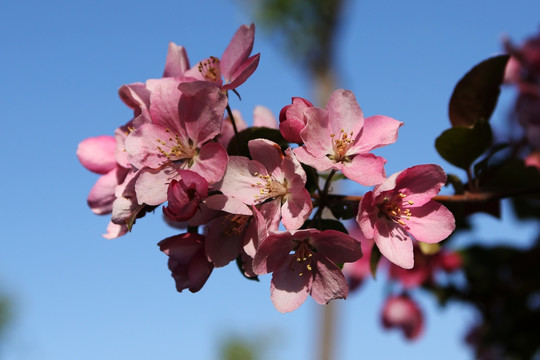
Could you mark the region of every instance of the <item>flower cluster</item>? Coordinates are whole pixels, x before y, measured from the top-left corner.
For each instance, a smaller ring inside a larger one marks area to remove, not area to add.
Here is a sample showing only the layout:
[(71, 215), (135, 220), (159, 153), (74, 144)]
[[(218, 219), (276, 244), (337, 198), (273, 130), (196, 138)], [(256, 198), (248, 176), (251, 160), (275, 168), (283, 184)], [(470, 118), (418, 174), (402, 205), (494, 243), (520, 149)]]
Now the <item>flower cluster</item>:
[[(222, 267), (236, 260), (246, 278), (271, 273), (271, 300), (280, 312), (289, 312), (299, 307), (309, 295), (318, 303), (325, 304), (334, 299), (347, 298), (348, 286), (340, 267), (362, 258), (362, 239), (372, 239), (386, 259), (404, 268), (413, 268), (413, 246), (416, 241), (434, 243), (445, 239), (454, 230), (454, 217), (445, 207), (432, 200), (446, 180), (446, 175), (438, 165), (419, 165), (387, 177), (384, 168), (386, 160), (372, 153), (374, 149), (394, 143), (403, 123), (383, 115), (365, 117), (353, 93), (342, 89), (333, 92), (325, 108), (316, 107), (308, 100), (296, 97), (279, 113), (279, 125), (269, 109), (258, 107), (254, 113), (254, 127), (266, 131), (250, 132), (239, 113), (230, 109), (229, 92), (235, 92), (257, 70), (260, 54), (252, 55), (255, 27), (243, 25), (239, 28), (220, 58), (212, 56), (191, 67), (184, 47), (170, 43), (163, 77), (122, 86), (119, 91), (120, 98), (133, 110), (133, 118), (116, 130), (115, 135), (90, 138), (81, 142), (77, 151), (80, 162), (88, 169), (101, 175), (88, 197), (88, 204), (96, 214), (112, 214), (105, 238), (113, 238), (123, 235), (132, 228), (136, 220), (161, 205), (165, 221), (184, 232), (159, 241), (159, 249), (169, 257), (168, 265), (179, 291), (186, 289), (195, 292), (201, 289), (215, 267)], [(356, 216), (361, 236), (349, 235), (336, 219), (329, 218), (323, 210), (331, 207), (329, 189), (333, 176), (338, 172), (358, 184), (375, 187), (363, 197)], [(324, 187), (318, 184), (326, 177)]]

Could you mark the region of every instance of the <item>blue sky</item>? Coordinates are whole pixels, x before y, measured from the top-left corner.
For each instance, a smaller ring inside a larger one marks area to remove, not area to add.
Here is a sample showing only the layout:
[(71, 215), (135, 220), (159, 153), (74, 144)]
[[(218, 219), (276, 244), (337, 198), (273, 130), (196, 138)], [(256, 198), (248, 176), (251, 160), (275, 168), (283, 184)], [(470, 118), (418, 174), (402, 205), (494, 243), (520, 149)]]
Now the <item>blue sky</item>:
[[(137, 223), (134, 232), (114, 241), (102, 238), (108, 219), (93, 215), (86, 205), (86, 195), (97, 178), (78, 163), (75, 153), (78, 142), (87, 137), (111, 133), (130, 118), (131, 112), (118, 98), (117, 89), (123, 84), (161, 76), (169, 40), (186, 46), (192, 64), (210, 55), (220, 56), (238, 26), (254, 20), (236, 1), (51, 1), (4, 1), (0, 6), (0, 99), (4, 133), (0, 149), (5, 164), (0, 182), (3, 193), (0, 262), (0, 289), (12, 298), (14, 318), (0, 353), (7, 360), (120, 359), (216, 359), (220, 342), (230, 334), (265, 343), (268, 359), (315, 359), (319, 307), (310, 299), (296, 312), (283, 315), (274, 310), (269, 297), (269, 277), (262, 277), (260, 284), (242, 279), (234, 265), (216, 270), (199, 294), (177, 293), (166, 266), (167, 259), (155, 244), (175, 231), (163, 225), (160, 215), (149, 216)], [(540, 21), (540, 4), (537, 0), (497, 1), (388, 1), (349, 1), (339, 37), (340, 86), (353, 90), (366, 115), (384, 114), (405, 122), (397, 143), (378, 152), (388, 159), (388, 174), (419, 163), (439, 163), (448, 171), (463, 175), (443, 161), (433, 149), (434, 138), (449, 126), (446, 106), (455, 83), (475, 64), (501, 51), (501, 35), (506, 34), (518, 42), (537, 31)], [(379, 312), (385, 289), (383, 281), (372, 282), (361, 292), (339, 303), (338, 359), (407, 358), (471, 359), (462, 339), (475, 313), (456, 304), (440, 312), (433, 299), (417, 294), (428, 320), (424, 338), (410, 345), (399, 334), (383, 332), (379, 324)], [(243, 101), (232, 100), (232, 107), (240, 109), (248, 120), (255, 104), (268, 106), (275, 114), (295, 96), (313, 98), (308, 79), (258, 28), (254, 51), (262, 53), (258, 71), (239, 89)], [(500, 222), (481, 215), (474, 220), (480, 227), (476, 237), (486, 242), (514, 235), (527, 240), (539, 229), (532, 223), (517, 229), (508, 210)], [(504, 92), (493, 121), (502, 122), (513, 94)]]

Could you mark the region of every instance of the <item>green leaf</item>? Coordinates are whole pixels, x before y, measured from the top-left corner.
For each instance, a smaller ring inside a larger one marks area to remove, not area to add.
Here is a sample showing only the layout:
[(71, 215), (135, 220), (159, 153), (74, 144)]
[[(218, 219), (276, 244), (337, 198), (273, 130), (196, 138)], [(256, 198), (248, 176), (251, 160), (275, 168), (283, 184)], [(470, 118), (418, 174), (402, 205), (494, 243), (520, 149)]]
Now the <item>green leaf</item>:
[(473, 162), (489, 148), (492, 142), (492, 134), (491, 127), (488, 122), (477, 122), (473, 128), (461, 127), (457, 127), (451, 128), (443, 132), (435, 141), (435, 146), (440, 155), (448, 162), (462, 169), (468, 169)]
[(262, 138), (270, 140), (280, 145), (283, 151), (284, 150), (289, 147), (288, 143), (282, 136), (278, 129), (274, 129), (263, 127), (251, 127), (239, 132), (238, 137), (234, 137), (230, 140), (227, 151), (229, 155), (238, 155), (243, 156), (250, 157), (248, 145), (248, 141), (255, 139)]
[(450, 99), (449, 108), (449, 115), (450, 121), (453, 127), (472, 127), (479, 121), (488, 121), (497, 103), (500, 92), (500, 86), (503, 80), (505, 68), (510, 55), (500, 55), (486, 60), (477, 65), (468, 72), (457, 84)]

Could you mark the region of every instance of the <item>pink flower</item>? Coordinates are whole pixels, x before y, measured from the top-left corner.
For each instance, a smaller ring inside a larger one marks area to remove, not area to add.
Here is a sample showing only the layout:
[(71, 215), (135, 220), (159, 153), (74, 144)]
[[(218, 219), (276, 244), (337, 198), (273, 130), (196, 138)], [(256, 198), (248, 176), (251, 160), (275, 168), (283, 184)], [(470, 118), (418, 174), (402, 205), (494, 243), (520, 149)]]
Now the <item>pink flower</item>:
[(213, 270), (213, 264), (207, 260), (204, 251), (204, 236), (198, 234), (187, 233), (167, 238), (158, 243), (160, 250), (169, 256), (168, 265), (176, 284), (177, 291), (180, 292), (186, 288), (193, 293), (199, 291), (205, 283)]
[[(266, 211), (278, 215), (274, 222), (279, 223), (279, 215), (281, 214), (282, 224), (289, 230), (300, 228), (308, 217), (312, 210), (312, 204), (309, 192), (305, 189), (306, 175), (300, 164), (290, 149), (283, 153), (279, 145), (265, 139), (250, 140), (248, 146), (253, 160), (239, 156), (231, 156), (225, 174), (221, 183), (220, 190), (226, 195), (240, 200), (248, 205), (255, 205), (262, 204), (260, 211)], [(281, 211), (263, 210), (268, 207), (275, 207)]]
[(279, 114), (279, 128), (283, 138), (289, 142), (300, 144), (304, 144), (300, 135), (300, 133), (306, 125), (306, 119), (304, 115), (305, 110), (313, 106), (313, 104), (307, 100), (299, 97), (292, 97), (292, 104), (284, 107)]
[(385, 303), (382, 312), (382, 323), (384, 327), (388, 329), (393, 328), (398, 328), (402, 330), (406, 338), (410, 340), (413, 340), (417, 338), (422, 334), (424, 326), (423, 314), (417, 304), (407, 295), (401, 295), (399, 296), (390, 296)]
[(300, 161), (315, 168), (319, 171), (333, 169), (342, 171), (344, 175), (350, 179), (367, 186), (379, 184), (385, 179), (384, 165), (387, 160), (369, 153), (373, 149), (393, 143), (397, 140), (398, 129), (403, 123), (385, 116), (373, 116), (365, 119), (352, 91), (340, 89), (333, 92), (325, 109), (314, 107), (304, 109), (304, 115), (307, 120), (306, 127), (299, 133), (305, 145), (293, 150)]
[[(242, 261), (242, 268), (247, 276), (254, 276), (252, 268), (252, 259), (255, 254), (255, 250), (260, 242), (267, 236), (267, 228), (270, 222), (253, 206), (249, 207), (244, 204), (237, 204), (234, 206), (226, 206), (213, 220), (208, 223), (207, 228), (206, 256), (213, 262), (216, 267), (222, 267), (240, 256)], [(210, 198), (215, 199), (220, 196), (228, 202), (236, 202), (240, 203), (240, 201), (233, 198), (227, 198), (222, 195), (215, 195)]]
[(325, 304), (334, 299), (347, 298), (348, 288), (344, 275), (336, 264), (357, 261), (362, 255), (360, 243), (346, 234), (332, 230), (321, 231), (314, 229), (307, 229), (290, 232), (272, 233), (260, 244), (253, 261), (253, 271), (259, 275), (272, 272), (271, 289), (271, 299), (276, 309), (282, 313), (292, 311), (298, 308), (310, 294), (318, 304)]
[(114, 194), (114, 190), (117, 184), (117, 164), (115, 159), (116, 139), (111, 136), (100, 136), (88, 138), (79, 143), (76, 154), (79, 160), (84, 167), (93, 172), (102, 175), (98, 180), (91, 190), (87, 200), (89, 206), (94, 213), (99, 214), (106, 214), (112, 212), (112, 204), (115, 198)]
[(180, 222), (186, 221), (193, 217), (198, 209), (201, 202), (208, 194), (208, 184), (206, 180), (198, 174), (188, 170), (179, 170), (177, 174), (181, 177), (177, 180), (172, 180), (168, 188), (167, 193), (168, 206), (163, 208), (163, 211), (166, 216), (175, 221)]
[(243, 25), (237, 30), (229, 44), (222, 55), (221, 60), (213, 56), (198, 63), (184, 74), (188, 80), (180, 85), (180, 89), (185, 93), (196, 91), (202, 87), (213, 86), (218, 86), (222, 91), (234, 90), (248, 79), (256, 69), (260, 58), (260, 53), (250, 57), (253, 48), (255, 29), (255, 24), (249, 26)]
[(136, 190), (140, 204), (157, 205), (165, 201), (167, 189), (170, 181), (178, 177), (178, 170), (190, 170), (196, 172), (203, 177), (211, 184), (220, 180), (224, 173), (228, 157), (222, 145), (211, 141), (220, 133), (222, 119), (227, 100), (225, 95), (215, 88), (205, 89), (191, 96), (181, 94), (176, 87), (176, 81), (172, 79), (163, 79), (152, 82), (150, 102), (150, 111), (151, 119), (134, 130), (126, 139), (126, 148), (130, 162), (143, 173), (137, 181)]
[(365, 194), (361, 201), (357, 220), (364, 235), (368, 238), (373, 238), (382, 254), (393, 263), (404, 268), (411, 269), (414, 264), (412, 235), (416, 240), (431, 243), (436, 243), (448, 237), (455, 228), (455, 221), (453, 215), (447, 208), (431, 199), (438, 193), (446, 181), (446, 173), (437, 165), (418, 165), (394, 174), (387, 178), (384, 182)]

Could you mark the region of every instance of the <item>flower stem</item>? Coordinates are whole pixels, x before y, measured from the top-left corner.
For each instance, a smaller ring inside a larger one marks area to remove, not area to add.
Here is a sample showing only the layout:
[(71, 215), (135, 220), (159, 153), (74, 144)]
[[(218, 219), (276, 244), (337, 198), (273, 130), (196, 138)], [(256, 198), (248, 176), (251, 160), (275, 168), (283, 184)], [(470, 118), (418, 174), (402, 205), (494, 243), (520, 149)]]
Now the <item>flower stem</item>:
[(318, 209), (316, 213), (313, 218), (315, 220), (319, 221), (321, 220), (322, 212), (324, 209), (326, 205), (326, 201), (332, 178), (335, 175), (336, 171), (334, 168), (329, 174), (326, 180), (323, 190), (318, 189), (319, 193), (319, 202)]
[(238, 146), (240, 145), (239, 142), (239, 138), (238, 134), (239, 134), (235, 121), (234, 116), (231, 109), (229, 104), (227, 102), (226, 110), (229, 118), (233, 127), (233, 129)]

